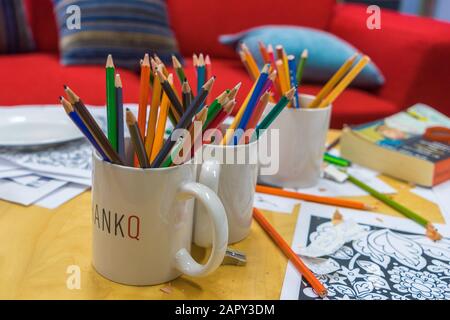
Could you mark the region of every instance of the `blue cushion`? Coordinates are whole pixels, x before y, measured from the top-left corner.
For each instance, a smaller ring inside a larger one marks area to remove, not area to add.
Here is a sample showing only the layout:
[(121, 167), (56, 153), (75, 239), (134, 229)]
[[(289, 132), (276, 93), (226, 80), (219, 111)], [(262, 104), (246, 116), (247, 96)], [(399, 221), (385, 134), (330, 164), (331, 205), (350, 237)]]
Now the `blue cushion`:
[[(220, 36), (219, 41), (224, 44), (234, 46), (238, 51), (240, 42), (245, 42), (254, 56), (261, 68), (263, 61), (258, 46), (258, 42), (261, 41), (267, 45), (271, 43), (274, 47), (277, 45), (282, 45), (288, 54), (292, 54), (298, 59), (304, 49), (308, 50), (309, 56), (304, 71), (303, 80), (313, 82), (326, 82), (347, 59), (358, 50), (347, 42), (327, 32), (315, 29), (305, 27), (287, 26), (264, 26), (250, 29), (236, 34)], [(364, 88), (371, 88), (381, 86), (384, 82), (384, 77), (374, 63), (370, 62), (363, 70), (352, 83), (352, 85)]]
[[(134, 69), (139, 67), (139, 62), (145, 53), (156, 54), (166, 63), (171, 63), (171, 54), (179, 56), (177, 42), (169, 25), (166, 2), (162, 0), (72, 0), (53, 0), (58, 23), (61, 57), (62, 63), (67, 65), (78, 64), (97, 64), (104, 65), (108, 54), (112, 54), (116, 66)], [(68, 28), (66, 21), (71, 15), (66, 13), (67, 8), (73, 5), (79, 6), (81, 14), (80, 29)]]

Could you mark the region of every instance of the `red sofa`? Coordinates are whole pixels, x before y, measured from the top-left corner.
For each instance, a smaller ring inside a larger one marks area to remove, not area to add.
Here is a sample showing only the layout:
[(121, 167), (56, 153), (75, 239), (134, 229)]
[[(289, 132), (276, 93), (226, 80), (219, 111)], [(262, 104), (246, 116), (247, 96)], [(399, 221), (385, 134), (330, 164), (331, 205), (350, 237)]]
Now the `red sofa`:
[[(351, 124), (364, 122), (383, 117), (417, 102), (427, 103), (449, 115), (450, 69), (450, 24), (427, 19), (403, 15), (386, 10), (381, 11), (381, 30), (368, 30), (366, 26), (366, 6), (345, 4), (337, 4), (335, 0), (285, 0), (276, 4), (268, 0), (226, 0), (167, 0), (171, 22), (180, 46), (181, 53), (186, 56), (187, 72), (189, 79), (194, 76), (190, 58), (193, 52), (209, 53), (213, 61), (213, 71), (218, 77), (214, 90), (214, 95), (240, 81), (244, 82), (238, 99), (243, 100), (243, 94), (251, 87), (251, 82), (233, 50), (218, 43), (217, 38), (220, 34), (237, 32), (247, 28), (267, 24), (288, 24), (312, 27), (328, 31), (348, 41), (370, 56), (386, 77), (386, 83), (382, 88), (371, 92), (355, 89), (347, 89), (336, 101), (333, 108), (332, 127), (339, 128), (345, 123)], [(56, 103), (64, 83), (70, 84), (88, 104), (101, 105), (105, 102), (103, 66), (63, 66), (59, 64), (57, 30), (51, 0), (25, 0), (33, 33), (37, 43), (37, 53), (0, 56), (0, 69), (2, 73), (0, 80), (0, 105)], [(124, 83), (124, 98), (126, 102), (137, 102), (139, 86), (138, 74), (125, 70), (120, 70)], [(320, 89), (319, 85), (305, 84), (300, 90), (306, 93), (315, 93)]]

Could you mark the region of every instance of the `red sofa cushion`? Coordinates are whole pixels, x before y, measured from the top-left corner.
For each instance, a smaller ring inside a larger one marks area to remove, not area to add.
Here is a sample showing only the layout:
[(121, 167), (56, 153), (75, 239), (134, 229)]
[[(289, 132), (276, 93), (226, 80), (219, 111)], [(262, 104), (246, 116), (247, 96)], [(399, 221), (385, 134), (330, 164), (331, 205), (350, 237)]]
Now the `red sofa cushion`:
[[(56, 54), (37, 53), (7, 56), (0, 56), (0, 69), (9, 77), (0, 77), (0, 105), (39, 104), (58, 104), (58, 97), (63, 93), (62, 84), (68, 84), (78, 93), (87, 104), (100, 105), (105, 105), (105, 72), (102, 66), (73, 66), (65, 67), (60, 65)], [(361, 123), (381, 118), (398, 111), (395, 105), (363, 91), (355, 89), (347, 89), (336, 101), (333, 108), (332, 127), (341, 128), (344, 123), (350, 124)], [(219, 75), (213, 89), (213, 97), (217, 96), (224, 90), (236, 85), (239, 80), (243, 83), (237, 98), (239, 107), (253, 84), (239, 61), (226, 59), (213, 59), (213, 73)], [(132, 72), (125, 70), (118, 70), (122, 77), (124, 88), (124, 102), (129, 103), (137, 103), (139, 91), (139, 77)], [(191, 60), (187, 59), (186, 76), (190, 79), (195, 79), (195, 73)], [(306, 85), (301, 87), (301, 91), (305, 93), (317, 93), (321, 87)], [(195, 89), (196, 85), (194, 81), (191, 85)], [(175, 86), (179, 86), (178, 80)]]
[[(37, 53), (35, 54), (29, 54), (2, 56), (0, 54), (0, 69), (6, 76), (0, 77), (0, 105), (33, 104), (57, 104), (59, 96), (63, 94), (63, 83), (71, 86), (82, 98), (86, 104), (105, 105), (105, 72), (104, 67), (98, 66), (75, 66), (65, 67), (60, 65), (59, 60), (56, 54)], [(124, 86), (124, 102), (136, 102), (139, 91), (139, 80), (135, 73), (125, 70), (119, 70)]]
[(330, 32), (348, 41), (370, 56), (386, 77), (386, 83), (379, 91), (379, 96), (384, 99), (390, 100), (401, 108), (406, 108), (418, 102), (426, 103), (449, 115), (450, 109), (448, 102), (450, 65), (448, 61), (450, 56), (450, 23), (431, 19), (401, 14), (384, 8), (381, 14), (381, 30), (370, 30), (365, 26), (368, 15), (366, 12), (367, 6), (359, 5), (341, 4), (335, 6), (335, 10), (330, 27)]
[(55, 17), (53, 11), (53, 5), (51, 0), (24, 0), (25, 5), (29, 21), (31, 27), (38, 51), (53, 52), (58, 52), (58, 36)]
[(190, 56), (199, 50), (212, 55), (217, 58), (229, 57), (236, 58), (236, 54), (233, 50), (218, 43), (218, 36), (227, 33), (233, 33), (257, 26), (271, 24), (298, 25), (322, 29), (326, 29), (331, 18), (336, 0), (286, 0), (279, 2), (268, 0), (229, 0), (225, 1), (213, 0), (198, 0), (194, 1), (180, 0), (168, 0), (169, 12), (171, 23), (179, 43), (182, 54)]

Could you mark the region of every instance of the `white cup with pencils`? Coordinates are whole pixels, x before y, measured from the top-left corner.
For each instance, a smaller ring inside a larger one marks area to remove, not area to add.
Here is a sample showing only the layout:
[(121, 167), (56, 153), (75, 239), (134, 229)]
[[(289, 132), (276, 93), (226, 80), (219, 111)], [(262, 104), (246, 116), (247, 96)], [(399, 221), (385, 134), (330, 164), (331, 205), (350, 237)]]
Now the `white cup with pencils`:
[[(229, 234), (228, 239), (229, 244), (238, 242), (244, 239), (249, 235), (252, 221), (252, 210), (258, 170), (258, 158), (257, 141), (248, 144), (230, 145), (216, 145), (212, 144), (204, 145), (202, 150), (204, 159), (198, 170), (198, 182), (209, 187), (218, 195), (224, 206), (227, 216)], [(204, 247), (209, 247), (212, 245), (211, 228), (211, 223), (207, 213), (207, 209), (202, 203), (197, 201), (195, 205), (194, 232), (194, 243), (199, 246)]]
[[(274, 121), (269, 127), (269, 129), (277, 129), (279, 133), (279, 168), (276, 174), (270, 175), (260, 175), (261, 182), (273, 185), (289, 188), (302, 188), (314, 186), (318, 183), (321, 171), (321, 166), (325, 149), (326, 137), (329, 127), (332, 107), (331, 104), (326, 106), (318, 108), (286, 108)], [(314, 100), (314, 96), (301, 94), (299, 97), (301, 106), (307, 106)], [(260, 143), (265, 144), (272, 139), (261, 139)], [(265, 134), (271, 134), (271, 130), (267, 130)], [(269, 149), (271, 146), (260, 146)]]
[[(196, 277), (208, 275), (219, 267), (223, 259), (228, 241), (228, 225), (224, 208), (216, 194), (204, 185), (196, 182), (196, 166), (191, 164), (184, 164), (167, 168), (146, 169), (129, 167), (113, 164), (101, 159), (96, 153), (93, 157), (92, 215), (93, 231), (93, 266), (101, 275), (115, 282), (131, 285), (151, 285), (163, 283), (174, 279), (183, 274)], [(194, 198), (205, 206), (205, 212), (211, 222), (209, 232), (212, 239), (212, 249), (207, 263), (203, 265), (196, 262), (190, 254), (192, 238)]]

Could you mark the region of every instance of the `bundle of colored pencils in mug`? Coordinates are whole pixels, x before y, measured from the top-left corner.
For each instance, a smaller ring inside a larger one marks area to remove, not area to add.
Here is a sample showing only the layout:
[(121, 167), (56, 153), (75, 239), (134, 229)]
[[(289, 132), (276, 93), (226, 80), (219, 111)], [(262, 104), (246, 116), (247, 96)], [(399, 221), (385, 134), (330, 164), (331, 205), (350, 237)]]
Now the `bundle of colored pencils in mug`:
[[(301, 85), (304, 71), (308, 56), (308, 50), (306, 49), (301, 53), (297, 60), (294, 55), (288, 55), (282, 45), (277, 45), (274, 50), (271, 44), (267, 46), (262, 42), (258, 42), (259, 49), (262, 59), (265, 64), (269, 64), (274, 73), (274, 96), (279, 97), (284, 93), (288, 92), (291, 88), (297, 87), (301, 89)], [(293, 103), (288, 107), (301, 108), (299, 107), (316, 108), (323, 108), (333, 103), (336, 99), (350, 84), (370, 61), (369, 57), (365, 55), (356, 62), (359, 56), (356, 52), (342, 65), (322, 88), (316, 96), (315, 99), (305, 106), (301, 106), (298, 95), (298, 90), (294, 94), (294, 98)], [(240, 53), (241, 60), (252, 79), (256, 79), (259, 75), (258, 67), (254, 57), (245, 43), (242, 43)]]
[[(297, 88), (293, 88), (282, 95), (280, 99), (266, 116), (262, 117), (265, 108), (271, 97), (276, 73), (269, 74), (270, 65), (266, 64), (261, 70), (245, 100), (240, 106), (238, 113), (225, 135), (219, 139), (212, 139), (233, 110), (237, 102), (235, 98), (240, 88), (239, 83), (212, 99), (210, 93), (216, 78), (211, 73), (211, 59), (202, 55), (194, 56), (194, 65), (197, 71), (196, 96), (192, 91), (182, 65), (177, 58), (173, 56), (173, 67), (179, 81), (179, 88), (175, 87), (173, 74), (169, 73), (163, 62), (155, 55), (151, 58), (147, 53), (141, 61), (140, 92), (137, 118), (130, 110), (126, 109), (125, 118), (135, 153), (134, 166), (144, 168), (166, 167), (183, 163), (191, 159), (202, 143), (240, 144), (247, 143), (258, 138), (260, 133), (268, 127), (285, 107), (292, 101)], [(78, 95), (69, 86), (64, 86), (67, 99), (60, 96), (60, 101), (69, 116), (87, 138), (98, 153), (105, 160), (116, 164), (125, 165), (124, 116), (122, 93), (122, 82), (114, 67), (113, 58), (109, 54), (106, 64), (106, 84), (107, 136), (103, 133)], [(174, 128), (165, 140), (167, 121), (172, 123)], [(179, 128), (187, 133), (179, 137), (174, 134)], [(198, 123), (200, 130), (195, 130)]]

